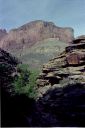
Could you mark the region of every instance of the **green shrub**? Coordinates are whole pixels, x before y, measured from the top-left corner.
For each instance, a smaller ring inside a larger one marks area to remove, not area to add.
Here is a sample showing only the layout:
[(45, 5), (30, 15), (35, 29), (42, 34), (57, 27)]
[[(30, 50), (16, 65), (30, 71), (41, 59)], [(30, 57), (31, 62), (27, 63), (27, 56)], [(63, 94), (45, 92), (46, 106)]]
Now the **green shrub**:
[(21, 65), (18, 65), (18, 73), (19, 71), (18, 75), (14, 80), (13, 84), (14, 92), (18, 94), (25, 94), (29, 97), (32, 98), (36, 98), (37, 94), (37, 90), (36, 81), (38, 74), (39, 74), (38, 71), (33, 70), (29, 70), (28, 65), (23, 64), (19, 64)]

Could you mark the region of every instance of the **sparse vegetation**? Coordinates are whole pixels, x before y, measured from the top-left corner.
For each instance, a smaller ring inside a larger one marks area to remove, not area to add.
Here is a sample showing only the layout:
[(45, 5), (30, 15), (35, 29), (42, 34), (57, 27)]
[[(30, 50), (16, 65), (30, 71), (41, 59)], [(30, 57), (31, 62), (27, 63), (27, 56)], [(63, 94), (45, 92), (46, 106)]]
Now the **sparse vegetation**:
[[(61, 41), (56, 41), (58, 40), (50, 38), (45, 40), (44, 40), (35, 45), (28, 50), (28, 48), (27, 48), (24, 50), (22, 55), (20, 56), (19, 57), (20, 60), (25, 63), (29, 64), (29, 67), (31, 68), (35, 67), (34, 68), (37, 66), (39, 68), (41, 68), (44, 63), (46, 63), (51, 59), (55, 57), (61, 53), (61, 51), (63, 51), (65, 47), (66, 45), (67, 47), (67, 44)], [(18, 53), (16, 56), (19, 55)]]

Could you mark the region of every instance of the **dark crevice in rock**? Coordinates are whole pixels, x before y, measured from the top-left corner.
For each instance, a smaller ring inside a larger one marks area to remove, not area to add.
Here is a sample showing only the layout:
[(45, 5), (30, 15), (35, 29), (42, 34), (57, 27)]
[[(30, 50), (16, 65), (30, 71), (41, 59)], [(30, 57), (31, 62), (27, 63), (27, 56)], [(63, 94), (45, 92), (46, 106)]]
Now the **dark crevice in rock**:
[(71, 50), (80, 49), (85, 49), (85, 43), (80, 44), (74, 45), (73, 45), (66, 47), (66, 51), (67, 53), (73, 51)]
[(59, 83), (59, 79), (54, 77), (50, 77), (49, 82), (50, 83), (52, 84), (50, 85), (58, 84)]

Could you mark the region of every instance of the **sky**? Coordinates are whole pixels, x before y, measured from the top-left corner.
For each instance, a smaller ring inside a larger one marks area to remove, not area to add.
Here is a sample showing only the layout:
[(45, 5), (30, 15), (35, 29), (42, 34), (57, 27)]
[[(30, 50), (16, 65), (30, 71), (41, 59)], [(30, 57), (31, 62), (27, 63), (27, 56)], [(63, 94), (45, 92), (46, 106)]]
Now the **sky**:
[(84, 35), (85, 35), (85, 0), (0, 0), (0, 28), (4, 29), (5, 28), (8, 32), (11, 29), (16, 28), (23, 25), (24, 24), (34, 20), (41, 20), (54, 22), (57, 25), (55, 26), (66, 27), (71, 27), (75, 30), (74, 31), (75, 36)]

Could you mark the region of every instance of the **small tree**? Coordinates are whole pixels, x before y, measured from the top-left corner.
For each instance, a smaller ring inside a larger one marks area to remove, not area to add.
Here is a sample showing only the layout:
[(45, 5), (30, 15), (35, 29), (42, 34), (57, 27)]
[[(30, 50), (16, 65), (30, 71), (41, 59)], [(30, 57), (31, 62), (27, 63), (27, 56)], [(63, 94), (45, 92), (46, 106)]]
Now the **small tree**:
[(37, 90), (36, 81), (38, 74), (38, 72), (36, 71), (32, 71), (28, 69), (28, 65), (26, 65), (20, 64), (22, 65), (18, 65), (18, 68), (19, 74), (14, 80), (13, 84), (14, 92), (20, 94), (25, 94), (29, 97), (34, 98), (36, 98), (37, 94)]

